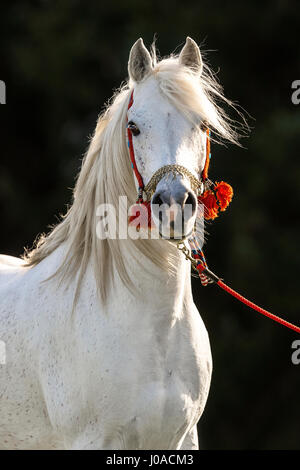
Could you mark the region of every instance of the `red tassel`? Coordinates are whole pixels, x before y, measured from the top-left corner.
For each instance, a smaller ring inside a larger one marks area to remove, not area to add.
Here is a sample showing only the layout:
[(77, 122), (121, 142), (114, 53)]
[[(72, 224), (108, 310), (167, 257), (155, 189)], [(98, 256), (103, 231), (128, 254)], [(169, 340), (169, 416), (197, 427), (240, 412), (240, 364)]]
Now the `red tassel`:
[(204, 205), (204, 216), (206, 220), (211, 220), (215, 219), (218, 215), (218, 206), (217, 201), (215, 195), (212, 190), (207, 190), (200, 196), (198, 196), (198, 202)]
[(216, 181), (214, 190), (215, 190), (219, 205), (221, 211), (225, 211), (229, 204), (232, 200), (233, 196), (233, 188), (227, 183), (223, 181), (222, 181), (218, 183)]
[(204, 216), (206, 220), (213, 220), (219, 215), (219, 211), (225, 211), (232, 199), (233, 195), (233, 189), (228, 183), (221, 181), (220, 183), (216, 182), (213, 190), (209, 189), (204, 192), (202, 196), (198, 196), (198, 202), (204, 205)]
[[(151, 228), (152, 219), (151, 214), (151, 202), (141, 201), (137, 201), (132, 207), (131, 205), (130, 212), (131, 214), (129, 215), (128, 220), (129, 225), (134, 226), (139, 230), (141, 228)], [(141, 211), (141, 206), (143, 206), (143, 208)]]

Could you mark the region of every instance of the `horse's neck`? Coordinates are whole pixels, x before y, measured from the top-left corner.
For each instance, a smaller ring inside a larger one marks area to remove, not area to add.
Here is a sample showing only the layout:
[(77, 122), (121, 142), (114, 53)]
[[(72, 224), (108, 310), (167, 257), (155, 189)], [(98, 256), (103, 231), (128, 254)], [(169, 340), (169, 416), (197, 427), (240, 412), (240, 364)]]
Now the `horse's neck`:
[[(139, 263), (130, 253), (125, 244), (121, 252), (128, 270), (128, 274), (132, 282), (132, 289), (128, 288), (120, 278), (117, 272), (114, 272), (114, 278), (109, 285), (106, 303), (102, 306), (97, 290), (97, 286), (92, 259), (89, 263), (79, 293), (78, 302), (79, 310), (83, 310), (81, 306), (93, 304), (98, 311), (106, 310), (107, 312), (121, 310), (142, 311), (151, 315), (162, 311), (169, 312), (172, 317), (181, 316), (183, 309), (192, 304), (190, 265), (180, 253), (171, 274), (158, 267), (144, 255), (139, 255)], [(48, 259), (41, 271), (41, 278), (45, 279), (55, 272), (68, 249), (68, 244), (63, 244)], [(62, 294), (67, 307), (71, 312), (78, 278), (76, 275), (69, 285), (67, 293), (62, 289)], [(60, 287), (59, 278), (54, 277), (52, 280), (54, 289)]]
[(171, 273), (158, 267), (150, 260), (146, 256), (140, 255), (138, 261), (126, 250), (122, 250), (126, 266), (128, 266), (128, 273), (132, 281), (134, 291), (129, 294), (127, 288), (121, 280), (117, 280), (112, 288), (111, 295), (118, 297), (119, 294), (121, 298), (133, 298), (136, 304), (143, 305), (143, 310), (148, 310), (154, 312), (169, 311), (170, 315), (177, 316), (182, 314), (183, 305), (192, 302), (190, 268), (190, 262), (189, 264), (179, 252), (176, 264), (173, 268)]

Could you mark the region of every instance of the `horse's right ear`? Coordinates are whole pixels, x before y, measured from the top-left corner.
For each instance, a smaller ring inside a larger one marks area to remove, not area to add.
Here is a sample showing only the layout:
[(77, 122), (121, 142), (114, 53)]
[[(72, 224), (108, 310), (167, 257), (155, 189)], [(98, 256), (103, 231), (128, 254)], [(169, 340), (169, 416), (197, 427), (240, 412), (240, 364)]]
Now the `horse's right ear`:
[(144, 45), (142, 38), (139, 38), (132, 47), (130, 52), (128, 66), (129, 77), (135, 82), (139, 82), (145, 78), (152, 70), (152, 60), (150, 54)]

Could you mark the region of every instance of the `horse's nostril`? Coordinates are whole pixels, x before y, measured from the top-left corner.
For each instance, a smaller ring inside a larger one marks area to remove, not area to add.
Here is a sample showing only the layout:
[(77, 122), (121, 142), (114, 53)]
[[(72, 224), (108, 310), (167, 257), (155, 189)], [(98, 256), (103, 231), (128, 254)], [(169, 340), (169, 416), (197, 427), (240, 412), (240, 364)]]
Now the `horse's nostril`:
[(197, 201), (195, 196), (193, 192), (189, 191), (176, 192), (173, 196), (171, 192), (158, 192), (153, 195), (152, 202), (153, 213), (161, 218), (162, 216), (162, 211), (165, 205), (171, 209), (174, 202), (178, 206), (180, 206), (182, 212), (186, 215), (190, 214), (190, 216), (194, 215), (196, 209)]
[(194, 195), (190, 192), (189, 192), (188, 196), (185, 202), (185, 206), (187, 205), (191, 205), (192, 207), (192, 213), (194, 213), (196, 208), (196, 199)]
[(160, 196), (160, 194), (155, 194), (157, 195), (154, 195), (152, 202), (152, 204), (161, 205), (163, 204), (163, 202)]

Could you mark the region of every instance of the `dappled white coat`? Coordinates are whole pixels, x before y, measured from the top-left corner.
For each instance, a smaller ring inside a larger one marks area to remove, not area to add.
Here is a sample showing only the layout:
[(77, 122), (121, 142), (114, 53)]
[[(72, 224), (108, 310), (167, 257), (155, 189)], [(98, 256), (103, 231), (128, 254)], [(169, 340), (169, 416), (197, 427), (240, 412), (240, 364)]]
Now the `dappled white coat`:
[(59, 286), (56, 279), (40, 283), (58, 267), (65, 247), (61, 247), (34, 268), (21, 268), (15, 258), (1, 257), (0, 286), (1, 307), (0, 314), (0, 339), (6, 343), (6, 364), (0, 366), (0, 447), (10, 449), (42, 448), (79, 449), (197, 449), (196, 426), (206, 403), (211, 378), (211, 355), (207, 332), (192, 299), (189, 263), (180, 256), (176, 276), (171, 278), (148, 262), (144, 269), (133, 263), (131, 269), (143, 292), (141, 299), (130, 293), (117, 277), (104, 310), (99, 302), (92, 270), (88, 268), (75, 311), (71, 314), (75, 285), (74, 281), (67, 290)]

